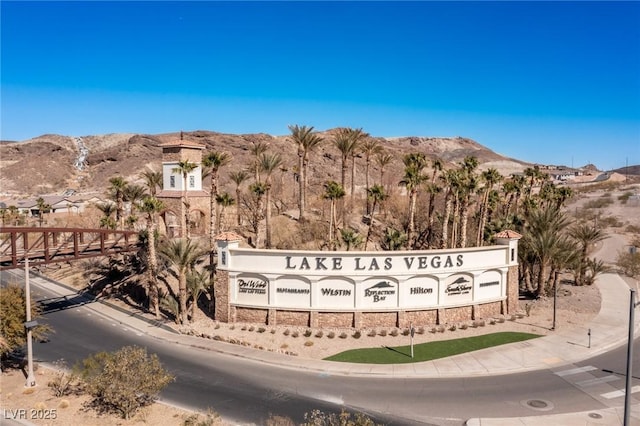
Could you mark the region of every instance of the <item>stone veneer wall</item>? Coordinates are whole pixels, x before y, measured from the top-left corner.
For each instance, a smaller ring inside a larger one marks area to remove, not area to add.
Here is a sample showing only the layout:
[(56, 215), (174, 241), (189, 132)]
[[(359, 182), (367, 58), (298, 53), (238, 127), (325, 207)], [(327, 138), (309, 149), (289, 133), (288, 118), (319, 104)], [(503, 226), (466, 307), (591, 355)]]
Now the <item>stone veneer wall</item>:
[(478, 319), (494, 317), (502, 314), (502, 302), (495, 302), (493, 303), (482, 304), (474, 306), (474, 319)]
[(236, 322), (243, 322), (252, 323), (267, 324), (268, 318), (269, 309), (248, 308), (240, 307), (236, 307), (235, 316)]
[(202, 160), (202, 149), (194, 147), (190, 147), (183, 145), (168, 146), (163, 147), (162, 162), (177, 162), (186, 160), (193, 163), (199, 164)]
[(231, 322), (231, 316), (229, 300), (229, 275), (228, 271), (219, 269), (216, 272), (214, 280), (214, 289), (215, 305), (214, 316), (216, 320), (224, 322)]
[(310, 326), (310, 312), (304, 311), (296, 311), (276, 310), (276, 324), (279, 325), (304, 326)]
[(317, 315), (318, 319), (318, 323), (323, 327), (329, 327), (346, 328), (353, 327), (354, 321), (354, 317), (353, 313), (346, 313), (342, 312), (334, 313), (327, 313), (321, 312)]
[(438, 316), (437, 314), (437, 310), (431, 310), (429, 311), (404, 311), (399, 313), (398, 326), (402, 328), (408, 328), (412, 324), (436, 324)]
[(508, 268), (506, 309), (505, 314), (515, 314), (518, 309), (519, 292), (518, 271), (518, 265), (513, 265)]
[(397, 327), (397, 312), (363, 312), (360, 320), (360, 324), (356, 324), (356, 328), (370, 328), (378, 326), (391, 327)]

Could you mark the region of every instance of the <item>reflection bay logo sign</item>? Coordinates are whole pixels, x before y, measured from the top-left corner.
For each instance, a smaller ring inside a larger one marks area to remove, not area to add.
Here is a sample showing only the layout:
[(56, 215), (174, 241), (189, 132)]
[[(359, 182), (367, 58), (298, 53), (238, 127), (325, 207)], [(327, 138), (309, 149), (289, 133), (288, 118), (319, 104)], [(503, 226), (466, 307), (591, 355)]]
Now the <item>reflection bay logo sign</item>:
[(464, 277), (460, 277), (451, 283), (446, 286), (445, 293), (448, 295), (456, 295), (467, 294), (471, 291), (472, 287), (469, 280)]
[(396, 291), (393, 285), (387, 281), (380, 281), (380, 282), (366, 289), (365, 290), (365, 297), (371, 297), (373, 303), (375, 303), (386, 300), (386, 297), (395, 295)]

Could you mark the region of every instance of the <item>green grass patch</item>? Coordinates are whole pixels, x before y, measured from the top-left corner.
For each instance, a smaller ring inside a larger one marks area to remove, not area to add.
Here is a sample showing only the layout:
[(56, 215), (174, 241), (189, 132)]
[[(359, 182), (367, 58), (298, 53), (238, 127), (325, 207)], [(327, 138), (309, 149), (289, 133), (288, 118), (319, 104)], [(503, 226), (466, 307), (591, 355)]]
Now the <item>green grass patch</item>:
[(506, 332), (502, 332), (478, 336), (419, 344), (414, 344), (414, 358), (411, 358), (411, 345), (392, 347), (368, 348), (350, 350), (325, 358), (325, 360), (332, 361), (356, 363), (383, 364), (398, 364), (428, 361), (505, 344), (519, 342), (539, 337), (541, 336), (528, 333)]

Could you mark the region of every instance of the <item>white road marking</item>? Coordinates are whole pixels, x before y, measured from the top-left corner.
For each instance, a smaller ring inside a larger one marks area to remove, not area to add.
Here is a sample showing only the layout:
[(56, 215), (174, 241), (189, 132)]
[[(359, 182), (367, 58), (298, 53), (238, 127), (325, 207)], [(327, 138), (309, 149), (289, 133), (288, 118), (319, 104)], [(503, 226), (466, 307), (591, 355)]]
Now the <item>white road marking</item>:
[[(625, 390), (619, 390), (611, 392), (610, 392), (603, 394), (601, 394), (602, 397), (607, 399), (611, 399), (623, 396), (625, 395)], [(640, 386), (633, 386), (631, 390), (631, 394), (638, 392), (640, 392)]]
[(586, 367), (581, 367), (568, 370), (559, 371), (554, 373), (560, 377), (577, 374), (579, 373), (586, 372), (594, 370), (598, 369), (597, 368), (593, 366), (584, 366)]
[(601, 383), (606, 383), (618, 380), (620, 380), (619, 376), (612, 375), (608, 375), (603, 377), (580, 381), (575, 383), (576, 386), (583, 387), (589, 386)]

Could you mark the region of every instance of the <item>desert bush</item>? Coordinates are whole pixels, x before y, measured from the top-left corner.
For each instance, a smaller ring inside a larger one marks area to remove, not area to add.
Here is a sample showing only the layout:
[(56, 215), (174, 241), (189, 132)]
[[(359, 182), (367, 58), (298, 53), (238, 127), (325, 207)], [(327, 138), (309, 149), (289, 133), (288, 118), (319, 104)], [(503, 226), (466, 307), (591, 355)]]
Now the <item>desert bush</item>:
[(255, 329), (255, 328), (253, 325), (249, 327), (248, 330), (249, 332), (253, 332)]
[(631, 233), (635, 234), (640, 235), (640, 226), (632, 225), (628, 225), (625, 229), (625, 231)]
[[(5, 355), (13, 351), (26, 345), (26, 337), (24, 323), (26, 320), (26, 296), (24, 291), (21, 287), (11, 284), (6, 287), (0, 288), (0, 328), (2, 340), (0, 347), (0, 355), (4, 359)], [(35, 340), (44, 339), (50, 328), (45, 325), (40, 325), (32, 329), (32, 335)], [(31, 306), (32, 320), (37, 319), (40, 315), (40, 308), (31, 300)]]
[(445, 326), (442, 325), (437, 327), (437, 332), (442, 333), (446, 330)]
[(458, 327), (462, 330), (466, 330), (468, 327), (469, 326), (465, 323), (464, 323)]
[(219, 424), (220, 420), (220, 415), (212, 410), (208, 410), (208, 412), (203, 415), (196, 413), (190, 415), (183, 421), (183, 426), (213, 426)]
[(333, 339), (335, 336), (335, 332), (331, 331), (327, 334), (327, 336), (329, 339)]
[(129, 419), (139, 409), (152, 403), (160, 392), (174, 379), (162, 366), (157, 356), (148, 354), (146, 349), (134, 346), (128, 346), (114, 352), (100, 352), (85, 359), (77, 366), (76, 370), (86, 385), (86, 389), (93, 398), (91, 405), (99, 412), (115, 412), (125, 419)]
[(295, 338), (299, 337), (299, 333), (297, 330), (292, 332), (291, 336)]
[(496, 320), (492, 318), (493, 319), (490, 319), (489, 323), (490, 325), (494, 325), (496, 324)]
[(362, 334), (361, 333), (359, 330), (356, 330), (352, 335), (353, 338), (358, 339), (360, 338)]
[(621, 203), (622, 204), (626, 204), (628, 200), (633, 194), (632, 192), (628, 191), (626, 192), (625, 192), (621, 195), (618, 198), (618, 199)]
[(367, 334), (367, 336), (371, 337), (375, 337), (377, 334), (376, 330), (374, 329), (370, 330)]
[(285, 329), (284, 333), (283, 331), (284, 336), (289, 336), (291, 332), (289, 329)]
[(269, 418), (265, 421), (265, 426), (297, 426), (297, 424), (290, 418), (272, 414), (270, 414)]
[(429, 332), (433, 334), (437, 333), (437, 331), (438, 331), (436, 327), (431, 327), (433, 328), (430, 328)]
[(630, 277), (636, 277), (640, 276), (640, 249), (637, 249), (634, 254), (629, 251), (619, 253), (616, 260), (616, 264), (621, 270), (624, 274)]
[(339, 336), (339, 338), (344, 339), (346, 339), (348, 336), (346, 332), (342, 332)]
[(618, 228), (623, 226), (624, 224), (621, 220), (614, 216), (604, 216), (606, 217), (601, 217), (598, 222), (600, 227), (611, 227)]
[(312, 330), (308, 329), (306, 329), (304, 333), (304, 337), (310, 337), (312, 334)]
[(221, 327), (220, 323), (216, 323), (214, 327), (214, 329), (219, 329)]
[(369, 417), (362, 413), (357, 413), (353, 414), (349, 413), (343, 409), (340, 414), (334, 413), (326, 413), (317, 409), (305, 413), (304, 418), (305, 422), (300, 425), (303, 426), (382, 426), (377, 424)]
[(608, 206), (612, 204), (613, 204), (613, 200), (612, 200), (604, 195), (603, 197), (595, 199), (590, 200), (585, 203), (583, 207), (585, 209), (600, 209)]
[(422, 327), (418, 327), (418, 328), (415, 332), (420, 335), (423, 335), (425, 332), (425, 328), (421, 326)]
[(457, 326), (454, 324), (452, 324), (449, 328), (448, 327), (449, 331), (455, 331), (457, 330)]
[(241, 331), (245, 331), (247, 330), (247, 326), (245, 325), (244, 324), (241, 328)]
[(403, 336), (407, 336), (410, 335), (410, 329), (406, 328), (408, 329), (403, 329), (402, 334)]
[(324, 334), (322, 330), (318, 330), (315, 335), (316, 338), (322, 338)]
[(387, 335), (387, 331), (386, 329), (382, 329), (378, 334), (379, 334), (379, 336), (385, 337)]
[(395, 337), (399, 335), (399, 330), (397, 329), (393, 329), (390, 333), (391, 336)]
[(78, 377), (73, 371), (69, 372), (66, 367), (67, 367), (65, 362), (61, 360), (53, 362), (56, 369), (51, 380), (46, 385), (51, 388), (52, 392), (55, 397), (63, 397), (72, 394), (78, 385)]
[(259, 327), (257, 330), (258, 333), (264, 333), (266, 330), (267, 329), (263, 327)]

